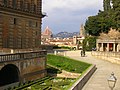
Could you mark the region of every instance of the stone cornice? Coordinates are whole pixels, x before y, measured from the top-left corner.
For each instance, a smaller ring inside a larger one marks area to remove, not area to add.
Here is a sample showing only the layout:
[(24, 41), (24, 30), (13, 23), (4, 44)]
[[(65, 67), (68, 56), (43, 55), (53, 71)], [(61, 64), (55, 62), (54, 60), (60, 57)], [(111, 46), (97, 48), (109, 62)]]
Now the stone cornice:
[(0, 6), (0, 11), (12, 12), (13, 13), (24, 15), (38, 18), (42, 18), (43, 17), (42, 13), (40, 14), (33, 13), (28, 11), (18, 9), (14, 9), (9, 7)]

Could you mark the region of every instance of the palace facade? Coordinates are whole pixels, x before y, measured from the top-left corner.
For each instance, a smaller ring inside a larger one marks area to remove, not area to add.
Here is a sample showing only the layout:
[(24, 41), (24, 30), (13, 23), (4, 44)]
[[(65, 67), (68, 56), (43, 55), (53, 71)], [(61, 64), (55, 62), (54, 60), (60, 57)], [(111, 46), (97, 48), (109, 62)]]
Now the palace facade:
[(0, 48), (4, 48), (19, 49), (35, 48), (39, 47), (41, 39), (41, 25), (42, 17), (44, 17), (41, 12), (42, 5), (42, 0), (0, 0)]

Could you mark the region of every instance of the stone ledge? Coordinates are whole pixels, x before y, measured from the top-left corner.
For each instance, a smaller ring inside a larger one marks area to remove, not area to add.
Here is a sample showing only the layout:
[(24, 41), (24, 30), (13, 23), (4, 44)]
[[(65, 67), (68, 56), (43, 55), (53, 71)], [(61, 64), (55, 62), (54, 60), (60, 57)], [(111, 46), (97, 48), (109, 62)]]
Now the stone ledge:
[(77, 80), (69, 90), (82, 90), (83, 86), (85, 85), (92, 75), (96, 70), (97, 69), (96, 65), (92, 65), (79, 79), (80, 80)]

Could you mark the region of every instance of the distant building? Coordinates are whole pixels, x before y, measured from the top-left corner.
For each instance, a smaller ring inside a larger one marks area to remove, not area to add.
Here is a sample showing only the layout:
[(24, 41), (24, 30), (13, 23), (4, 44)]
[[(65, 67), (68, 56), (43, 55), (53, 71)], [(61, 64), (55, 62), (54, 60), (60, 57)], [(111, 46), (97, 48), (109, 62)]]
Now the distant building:
[(83, 24), (82, 24), (80, 28), (80, 34), (72, 37), (70, 38), (71, 37), (67, 38), (57, 38), (59, 37), (55, 38), (52, 38), (52, 33), (49, 27), (47, 26), (43, 32), (42, 33), (42, 44), (45, 45), (54, 45), (63, 46), (70, 47), (76, 49), (82, 49), (82, 43), (85, 38), (85, 32)]
[(73, 45), (76, 45), (76, 49), (82, 49), (82, 43), (85, 38), (85, 32), (84, 25), (82, 23), (80, 29), (80, 34), (77, 36), (73, 36)]
[(41, 39), (41, 25), (42, 17), (44, 16), (41, 12), (42, 0), (0, 0), (0, 48), (4, 48), (21, 49), (34, 48), (39, 47)]
[(42, 39), (47, 39), (52, 38), (53, 35), (51, 29), (47, 26), (43, 32), (42, 33), (42, 37), (41, 35)]
[(85, 31), (84, 26), (85, 25), (81, 24), (80, 31), (80, 35), (78, 36), (82, 37), (85, 37)]

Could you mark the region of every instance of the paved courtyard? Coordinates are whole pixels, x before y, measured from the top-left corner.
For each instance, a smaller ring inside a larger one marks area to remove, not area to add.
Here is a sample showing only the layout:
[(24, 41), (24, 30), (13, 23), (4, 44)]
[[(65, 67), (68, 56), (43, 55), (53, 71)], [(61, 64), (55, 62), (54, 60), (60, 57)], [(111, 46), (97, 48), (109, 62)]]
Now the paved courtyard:
[(81, 57), (80, 55), (80, 51), (68, 51), (70, 52), (66, 52), (66, 56), (68, 56), (77, 60), (83, 61), (86, 62), (93, 64), (95, 64), (97, 66), (97, 70), (95, 72), (83, 88), (82, 90), (110, 90), (109, 86), (108, 85), (107, 79), (108, 79), (112, 72), (114, 72), (115, 75), (117, 79), (117, 82), (115, 87), (114, 90), (120, 90), (120, 65), (111, 63), (107, 61), (95, 58), (96, 57), (91, 56), (91, 52), (87, 52), (86, 55), (86, 57)]

